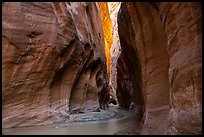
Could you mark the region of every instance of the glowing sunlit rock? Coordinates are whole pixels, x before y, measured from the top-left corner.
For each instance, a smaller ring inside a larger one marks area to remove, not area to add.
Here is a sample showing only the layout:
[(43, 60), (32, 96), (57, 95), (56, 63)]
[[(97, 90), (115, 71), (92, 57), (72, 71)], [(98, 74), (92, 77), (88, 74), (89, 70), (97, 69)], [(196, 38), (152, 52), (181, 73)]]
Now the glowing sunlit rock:
[(112, 28), (112, 23), (110, 17), (108, 6), (108, 2), (98, 2), (100, 9), (101, 16), (102, 20), (103, 29), (104, 33), (105, 44), (105, 48), (107, 63), (107, 68), (108, 76), (110, 76), (110, 58), (111, 60), (110, 55), (110, 49), (112, 45), (113, 41)]

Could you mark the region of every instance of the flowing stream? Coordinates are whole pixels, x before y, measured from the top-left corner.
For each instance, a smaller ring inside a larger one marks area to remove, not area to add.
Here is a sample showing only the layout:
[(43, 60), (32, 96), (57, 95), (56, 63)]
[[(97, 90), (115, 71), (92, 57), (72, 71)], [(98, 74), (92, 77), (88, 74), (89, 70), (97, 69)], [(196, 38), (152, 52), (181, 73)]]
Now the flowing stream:
[(138, 115), (133, 112), (123, 109), (119, 109), (118, 106), (110, 105), (110, 107), (106, 110), (101, 110), (101, 112), (94, 112), (82, 114), (74, 114), (69, 116), (71, 117), (67, 120), (50, 125), (43, 126), (27, 127), (15, 128), (7, 129), (3, 129), (3, 134), (8, 135), (14, 135), (12, 134), (21, 135), (124, 135), (130, 134), (134, 135), (139, 134), (140, 130), (139, 128), (140, 126), (140, 122), (141, 116)]

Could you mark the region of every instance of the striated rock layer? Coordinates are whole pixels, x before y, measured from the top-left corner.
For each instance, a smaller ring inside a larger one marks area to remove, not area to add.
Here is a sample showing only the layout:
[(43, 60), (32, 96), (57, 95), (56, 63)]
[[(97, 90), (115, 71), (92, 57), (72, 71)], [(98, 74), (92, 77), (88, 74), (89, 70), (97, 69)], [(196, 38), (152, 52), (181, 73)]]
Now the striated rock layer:
[[(122, 92), (119, 90), (117, 90), (117, 62), (121, 52), (120, 42), (118, 34), (118, 22), (117, 24), (118, 10), (119, 12), (121, 2), (108, 2), (108, 5), (110, 13), (110, 17), (112, 22), (113, 38), (113, 43), (110, 49), (111, 58), (110, 65), (110, 73), (109, 84), (112, 88), (113, 89), (111, 94), (115, 100), (116, 98), (117, 100), (116, 93), (117, 92)], [(122, 73), (121, 75), (123, 75)]]
[(118, 81), (117, 87), (116, 94), (119, 105), (119, 107), (129, 109), (131, 102), (131, 98), (133, 90), (132, 82), (130, 80), (129, 75), (127, 71), (127, 69), (124, 62), (122, 54), (120, 54), (120, 56), (117, 61), (117, 67), (116, 65), (117, 73), (117, 83)]
[(143, 125), (141, 134), (201, 134), (202, 130), (202, 119), (201, 115), (202, 111), (201, 86), (201, 78), (202, 74), (201, 69), (201, 33), (201, 5), (198, 3), (178, 3), (144, 3), (140, 2), (134, 3), (128, 3), (122, 2), (118, 17), (118, 28), (124, 62), (129, 74), (133, 87), (133, 93), (131, 96), (131, 100), (138, 112), (144, 112), (144, 116), (142, 120)]
[(52, 124), (53, 122), (67, 118), (70, 113), (88, 112), (93, 111), (98, 111), (99, 106), (104, 106), (109, 98), (108, 87), (108, 81), (106, 65), (105, 50), (101, 17), (98, 5), (94, 3), (74, 2), (45, 2), (41, 3), (35, 2), (19, 2), (5, 3), (2, 3), (2, 51), (3, 55), (2, 66), (2, 86), (3, 90), (2, 95), (2, 118), (3, 128), (18, 127), (22, 126), (39, 125)]
[[(108, 2), (108, 6), (110, 15), (116, 14), (115, 13), (116, 12), (117, 14), (120, 7), (121, 3), (122, 2)], [(116, 16), (117, 16), (118, 15), (116, 15)], [(111, 18), (112, 18), (112, 17), (111, 16)]]
[(168, 134), (201, 134), (202, 130), (202, 66), (202, 10), (201, 3), (191, 2), (186, 2), (182, 3), (176, 2), (178, 3), (159, 3), (158, 6), (160, 16), (164, 30), (167, 40), (167, 47), (170, 58), (169, 67), (170, 96), (170, 100), (171, 108), (169, 124), (168, 129)]
[(100, 8), (100, 12), (102, 20), (102, 24), (104, 33), (105, 34), (101, 36), (104, 37), (105, 43), (106, 60), (107, 62), (106, 61), (107, 67), (108, 77), (110, 77), (110, 64), (111, 58), (110, 49), (112, 45), (113, 41), (112, 28), (112, 24), (109, 12), (108, 6), (108, 2), (98, 2), (98, 4)]

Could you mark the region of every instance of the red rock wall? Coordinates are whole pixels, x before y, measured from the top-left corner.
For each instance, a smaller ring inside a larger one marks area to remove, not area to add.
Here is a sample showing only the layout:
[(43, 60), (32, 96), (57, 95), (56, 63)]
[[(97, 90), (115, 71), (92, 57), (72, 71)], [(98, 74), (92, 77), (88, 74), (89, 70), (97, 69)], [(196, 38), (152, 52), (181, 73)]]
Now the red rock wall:
[(99, 99), (102, 106), (108, 97), (107, 87), (108, 83), (104, 45), (103, 33), (100, 13), (98, 7), (95, 3), (55, 2), (56, 3), (48, 2), (39, 3), (37, 2), (20, 2), (2, 3), (2, 4), (2, 51), (3, 55), (2, 64), (3, 81), (2, 86), (3, 90), (2, 95), (2, 111), (3, 116), (2, 118), (3, 128), (49, 124), (67, 117), (71, 113), (95, 111), (99, 108)]
[(192, 2), (186, 2), (182, 3), (176, 2), (178, 3), (159, 3), (158, 6), (159, 12), (164, 30), (167, 40), (167, 47), (170, 58), (169, 71), (170, 93), (170, 100), (171, 108), (169, 126), (168, 130), (168, 134), (201, 134), (202, 128), (202, 65), (202, 12), (202, 8), (200, 3)]
[(144, 123), (141, 134), (201, 134), (201, 111), (202, 113), (201, 104), (201, 40), (201, 6), (197, 3), (144, 3), (140, 2), (134, 3), (128, 3), (122, 2), (118, 17), (118, 27), (123, 57), (129, 73), (133, 86), (134, 94), (130, 97), (136, 100), (132, 100), (137, 108), (139, 106), (138, 110), (144, 110)]
[(124, 62), (122, 54), (121, 54), (117, 61), (117, 68), (116, 66), (117, 72), (117, 85), (116, 94), (119, 105), (119, 107), (129, 109), (131, 102), (131, 96), (133, 91), (133, 87), (128, 74), (126, 66), (125, 67)]
[[(121, 52), (120, 42), (118, 32), (118, 24), (117, 22), (118, 12), (120, 8), (120, 3), (122, 2), (108, 2), (109, 12), (110, 10), (110, 17), (112, 22), (113, 30), (112, 28), (113, 32), (112, 31), (113, 35), (113, 43), (110, 50), (111, 55), (110, 68), (110, 73), (109, 84), (112, 88), (113, 90), (112, 95), (114, 99), (117, 99), (116, 95), (117, 81), (117, 62)], [(123, 75), (122, 73), (121, 75)]]

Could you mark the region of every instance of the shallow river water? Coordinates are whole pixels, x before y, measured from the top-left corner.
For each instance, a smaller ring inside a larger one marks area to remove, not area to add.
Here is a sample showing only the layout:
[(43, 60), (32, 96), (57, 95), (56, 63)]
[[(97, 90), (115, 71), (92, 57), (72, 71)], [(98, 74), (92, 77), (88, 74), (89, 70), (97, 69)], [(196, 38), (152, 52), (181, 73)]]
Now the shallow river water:
[(111, 105), (107, 110), (103, 110), (100, 112), (94, 112), (83, 114), (78, 114), (70, 115), (70, 119), (59, 123), (56, 123), (52, 125), (29, 127), (14, 128), (8, 129), (3, 129), (3, 134), (7, 134), (25, 135), (121, 135), (125, 135), (129, 134), (134, 135), (139, 134), (140, 130), (139, 129), (139, 119), (141, 119), (141, 117), (133, 112), (125, 110), (126, 109), (120, 109), (116, 106)]

